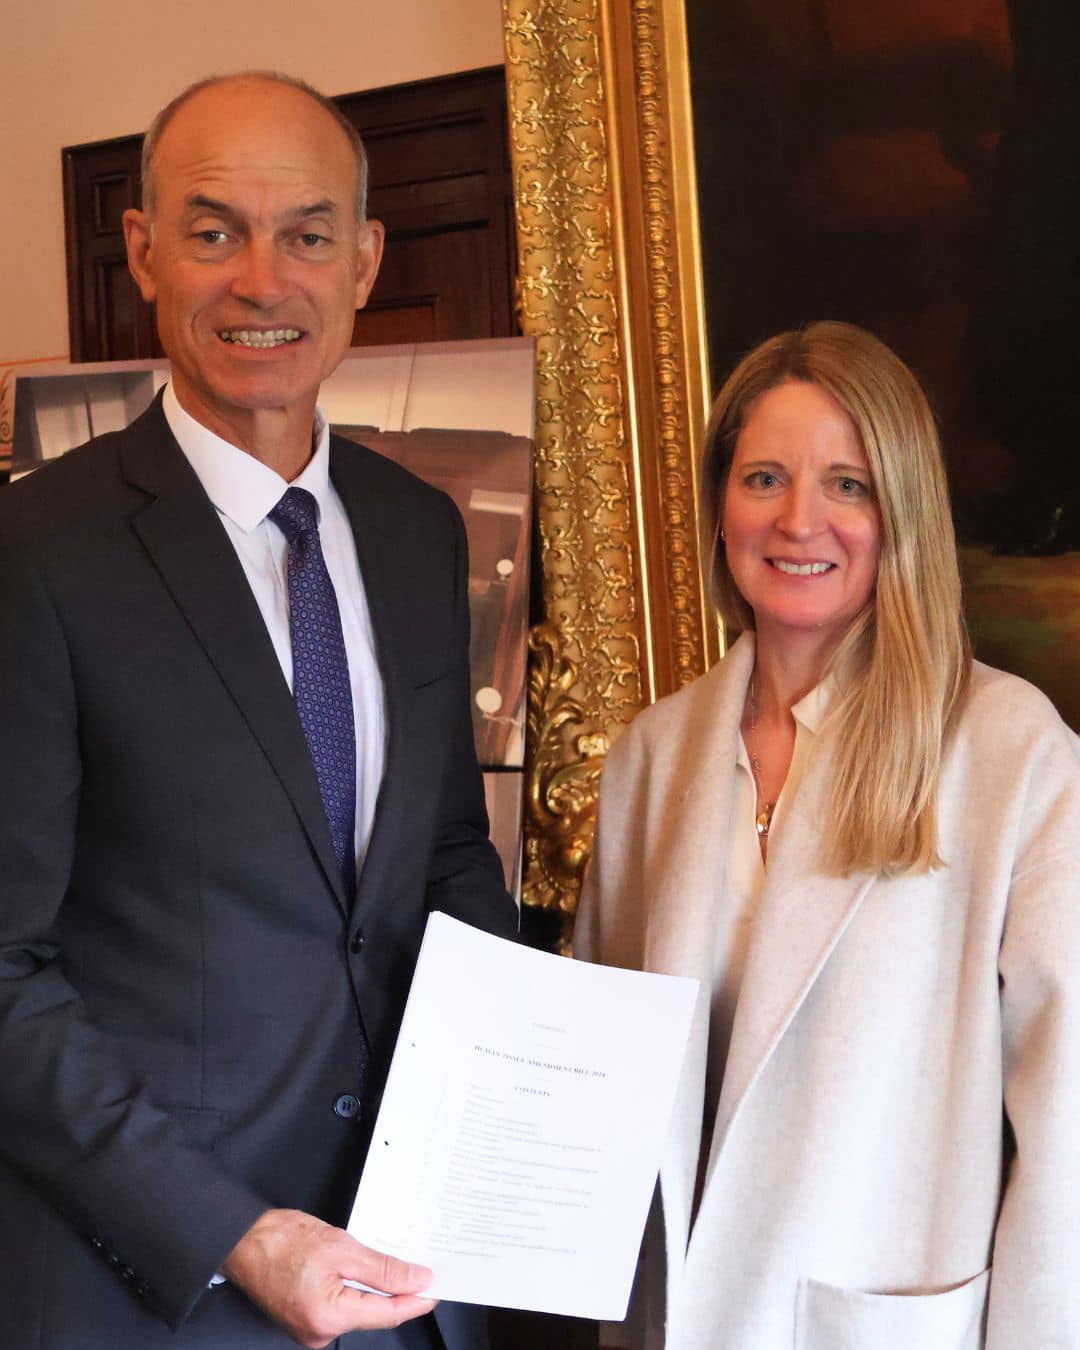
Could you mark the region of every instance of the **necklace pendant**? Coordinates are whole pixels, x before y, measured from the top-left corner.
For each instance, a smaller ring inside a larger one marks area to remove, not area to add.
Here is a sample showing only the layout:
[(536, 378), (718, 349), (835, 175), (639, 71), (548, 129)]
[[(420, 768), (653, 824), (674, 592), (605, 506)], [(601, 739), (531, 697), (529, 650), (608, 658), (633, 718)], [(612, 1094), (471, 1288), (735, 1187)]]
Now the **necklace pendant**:
[(768, 836), (773, 808), (771, 803), (765, 803), (762, 810), (756, 817), (756, 829), (759, 836), (764, 837)]

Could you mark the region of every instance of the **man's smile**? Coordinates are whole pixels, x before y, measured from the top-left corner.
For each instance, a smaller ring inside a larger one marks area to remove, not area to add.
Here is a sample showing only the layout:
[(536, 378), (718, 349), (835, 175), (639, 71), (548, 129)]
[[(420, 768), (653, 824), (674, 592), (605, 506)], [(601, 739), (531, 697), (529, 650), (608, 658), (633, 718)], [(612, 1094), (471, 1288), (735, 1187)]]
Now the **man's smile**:
[(269, 330), (241, 329), (221, 330), (218, 335), (222, 341), (237, 346), (255, 348), (271, 348), (298, 341), (304, 336), (303, 332), (294, 328), (280, 328)]

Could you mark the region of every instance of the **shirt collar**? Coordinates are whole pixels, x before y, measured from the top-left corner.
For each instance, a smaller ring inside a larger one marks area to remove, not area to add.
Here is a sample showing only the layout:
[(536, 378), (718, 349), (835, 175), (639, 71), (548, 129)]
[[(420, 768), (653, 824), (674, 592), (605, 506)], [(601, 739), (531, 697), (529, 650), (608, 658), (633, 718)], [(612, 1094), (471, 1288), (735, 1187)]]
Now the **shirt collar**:
[[(799, 727), (812, 735), (817, 735), (831, 706), (836, 687), (834, 678), (828, 675), (792, 707), (791, 711)], [(736, 762), (751, 773), (751, 768), (744, 738), (740, 735), (737, 747)]]
[(243, 450), (220, 437), (201, 424), (181, 407), (170, 382), (165, 386), (162, 408), (171, 431), (215, 508), (247, 533), (256, 529), (278, 502), (288, 486), (303, 487), (315, 497), (321, 519), (330, 489), (329, 470), (329, 427), (322, 409), (317, 405), (313, 429), (314, 453), (300, 475), (290, 485), (277, 473)]
[(835, 693), (835, 682), (832, 676), (827, 676), (792, 707), (792, 714), (800, 725), (814, 735), (818, 732), (828, 713)]

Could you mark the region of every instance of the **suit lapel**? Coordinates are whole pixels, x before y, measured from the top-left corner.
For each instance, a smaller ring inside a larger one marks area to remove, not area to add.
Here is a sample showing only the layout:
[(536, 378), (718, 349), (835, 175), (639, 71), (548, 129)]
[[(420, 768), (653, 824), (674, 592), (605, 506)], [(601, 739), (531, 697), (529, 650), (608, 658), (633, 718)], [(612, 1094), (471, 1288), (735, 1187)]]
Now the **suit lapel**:
[(388, 733), (385, 765), (369, 844), (357, 885), (355, 912), (360, 913), (371, 897), (378, 896), (394, 842), (391, 822), (408, 817), (407, 772), (404, 753), (411, 673), (403, 649), (403, 624), (413, 610), (408, 601), (408, 550), (401, 547), (400, 529), (389, 504), (372, 495), (370, 480), (364, 471), (364, 455), (375, 453), (350, 444), (340, 454), (331, 439), (331, 478), (341, 498), (353, 530), (364, 590), (371, 618), (380, 673), (384, 684)]
[(339, 906), (345, 908), (343, 888), (314, 769), (296, 710), (264, 623), (236, 553), (202, 487), (168, 428), (158, 400), (128, 431), (121, 452), (121, 468), (128, 482), (150, 495), (151, 501), (133, 516), (132, 526), (181, 612), (221, 678), (289, 796)]

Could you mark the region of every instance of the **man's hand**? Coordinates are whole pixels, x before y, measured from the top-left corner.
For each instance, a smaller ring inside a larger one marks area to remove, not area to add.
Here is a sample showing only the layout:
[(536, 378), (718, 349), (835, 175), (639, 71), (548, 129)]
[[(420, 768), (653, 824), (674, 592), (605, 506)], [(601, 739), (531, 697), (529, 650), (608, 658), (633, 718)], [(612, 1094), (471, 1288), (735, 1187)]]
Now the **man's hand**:
[[(349, 1331), (392, 1328), (432, 1310), (435, 1301), (416, 1296), (432, 1279), (432, 1271), (371, 1250), (337, 1228), (299, 1210), (269, 1210), (246, 1232), (222, 1266), (222, 1273), (242, 1290), (301, 1346), (318, 1350)], [(387, 1292), (391, 1297), (362, 1292), (342, 1284), (348, 1278)]]

